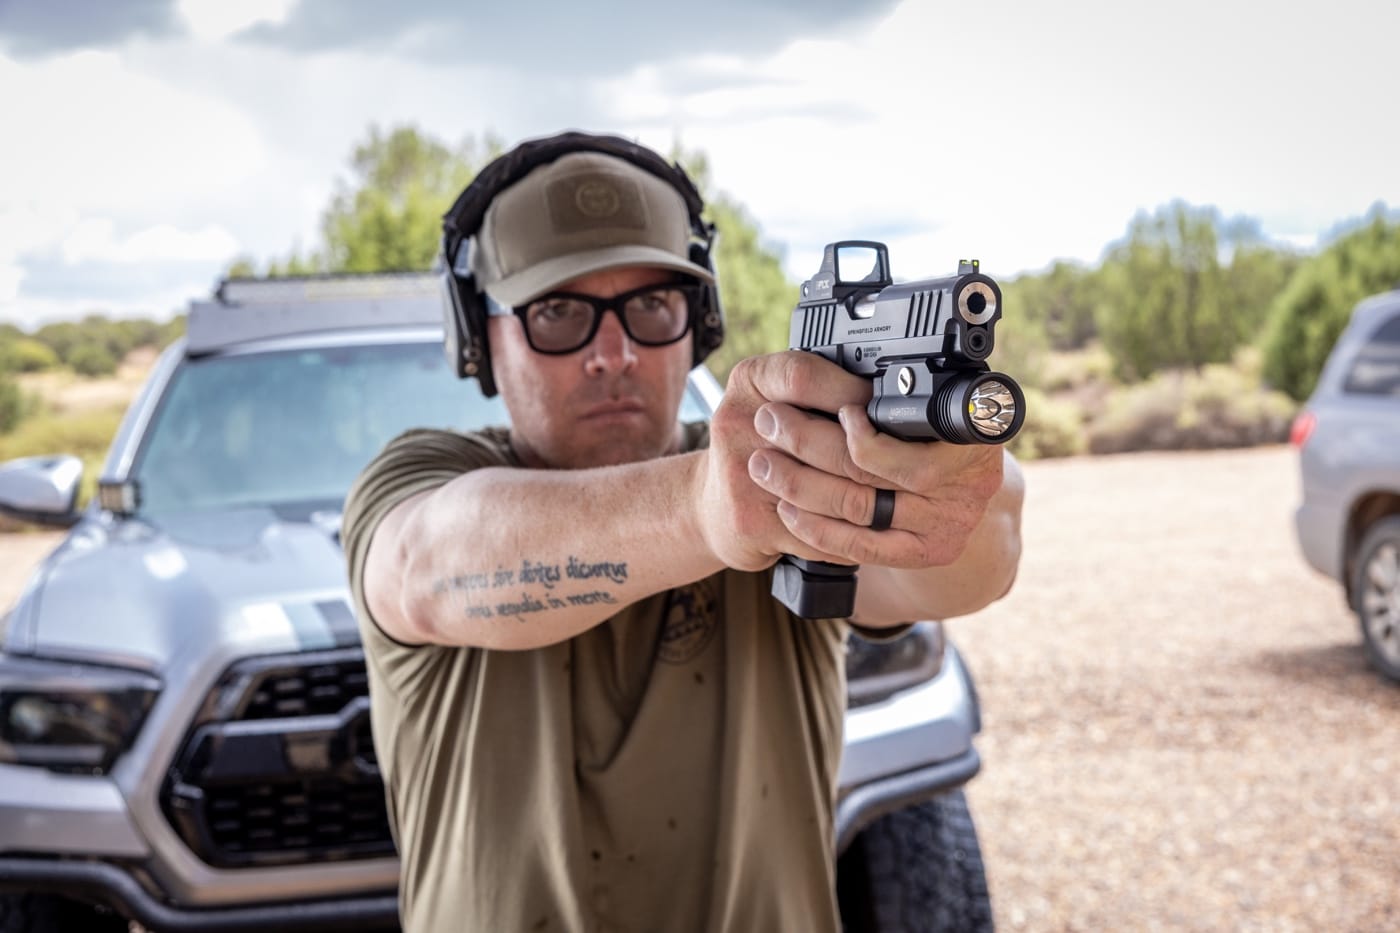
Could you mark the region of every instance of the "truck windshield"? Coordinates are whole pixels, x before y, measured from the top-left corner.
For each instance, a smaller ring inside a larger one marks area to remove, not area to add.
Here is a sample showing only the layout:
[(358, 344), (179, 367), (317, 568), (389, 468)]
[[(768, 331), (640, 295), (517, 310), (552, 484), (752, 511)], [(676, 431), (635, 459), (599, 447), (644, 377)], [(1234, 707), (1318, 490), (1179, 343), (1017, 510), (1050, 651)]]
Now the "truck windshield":
[(358, 473), (394, 436), (412, 427), (471, 429), (507, 422), (500, 398), (485, 399), (473, 380), (455, 380), (448, 371), (439, 342), (423, 342), (322, 348), (222, 356), (184, 361), (168, 386), (141, 449), (135, 474), (141, 486), (141, 512), (154, 513), (220, 508), (341, 502)]

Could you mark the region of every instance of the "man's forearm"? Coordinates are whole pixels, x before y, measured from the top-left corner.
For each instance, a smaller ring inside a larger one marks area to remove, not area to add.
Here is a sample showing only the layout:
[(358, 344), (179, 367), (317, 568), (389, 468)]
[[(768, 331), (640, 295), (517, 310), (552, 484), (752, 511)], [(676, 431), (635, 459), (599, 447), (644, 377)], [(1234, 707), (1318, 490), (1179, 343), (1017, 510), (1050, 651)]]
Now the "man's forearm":
[(366, 597), (381, 626), (412, 641), (506, 649), (528, 649), (563, 641), (593, 627), (626, 606), (654, 593), (710, 575), (723, 567), (706, 546), (695, 519), (696, 474), (703, 452), (620, 466), (574, 471), (491, 468), (474, 471), (394, 508), (375, 534), (366, 563)]

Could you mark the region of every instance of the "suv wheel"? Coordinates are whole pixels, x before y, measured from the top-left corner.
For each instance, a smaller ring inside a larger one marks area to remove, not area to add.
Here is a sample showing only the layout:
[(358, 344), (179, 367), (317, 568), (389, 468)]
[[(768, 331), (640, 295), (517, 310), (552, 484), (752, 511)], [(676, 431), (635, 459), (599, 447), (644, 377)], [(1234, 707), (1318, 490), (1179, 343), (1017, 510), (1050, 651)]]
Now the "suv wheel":
[(129, 926), (128, 921), (102, 908), (56, 896), (31, 894), (0, 895), (0, 933), (73, 933), (78, 930), (87, 933), (127, 933)]
[(873, 933), (877, 931), (904, 931), (908, 933), (980, 933), (994, 929), (991, 902), (976, 831), (962, 789), (889, 814), (862, 831), (838, 862), (838, 894), (845, 933)]
[(1367, 655), (1372, 665), (1388, 678), (1400, 682), (1400, 516), (1389, 516), (1376, 522), (1367, 530), (1358, 552), (1353, 587), (1356, 609)]

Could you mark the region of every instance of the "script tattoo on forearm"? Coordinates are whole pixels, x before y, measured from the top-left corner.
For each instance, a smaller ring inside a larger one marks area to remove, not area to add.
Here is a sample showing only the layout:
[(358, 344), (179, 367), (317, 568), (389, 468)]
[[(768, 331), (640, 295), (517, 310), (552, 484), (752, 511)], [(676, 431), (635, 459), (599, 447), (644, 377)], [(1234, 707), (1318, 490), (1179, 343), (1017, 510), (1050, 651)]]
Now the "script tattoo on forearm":
[[(472, 572), (444, 578), (435, 582), (432, 589), (433, 595), (446, 596), (454, 592), (462, 595), (466, 616), (479, 619), (513, 618), (522, 623), (526, 621), (525, 616), (575, 606), (612, 605), (620, 602), (611, 590), (595, 589), (588, 591), (567, 593), (555, 588), (566, 581), (605, 581), (620, 585), (628, 581), (628, 563), (604, 561), (591, 562), (570, 554), (563, 564), (522, 559), (519, 569), (499, 567), (489, 572)], [(508, 590), (499, 600), (493, 595)]]

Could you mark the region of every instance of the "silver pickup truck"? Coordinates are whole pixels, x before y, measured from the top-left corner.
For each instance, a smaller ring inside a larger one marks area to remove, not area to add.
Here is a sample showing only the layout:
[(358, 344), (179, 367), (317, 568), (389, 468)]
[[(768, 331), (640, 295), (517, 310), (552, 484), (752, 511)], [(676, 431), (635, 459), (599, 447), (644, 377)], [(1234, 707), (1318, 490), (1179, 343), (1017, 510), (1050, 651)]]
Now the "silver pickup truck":
[[(431, 274), (225, 282), (212, 299), (192, 304), (186, 338), (167, 348), (127, 413), (106, 459), (95, 499), (80, 514), (75, 508), (82, 463), (62, 453), (0, 464), (0, 512), (72, 530), (34, 573), (17, 603), (0, 620), (0, 932), (142, 928), (155, 931), (395, 929), (397, 865), (370, 734), (366, 675), (338, 540), (341, 500), (358, 472), (390, 438), (413, 426), (472, 428), (506, 421), (504, 407), (450, 376), (443, 358), (438, 284)], [(960, 787), (979, 770), (977, 700), (969, 674), (937, 622), (923, 622), (901, 640), (877, 645), (853, 638), (848, 655), (849, 699), (837, 818), (838, 894), (846, 930), (990, 929), (991, 909), (976, 834)], [(693, 373), (681, 417), (706, 419), (722, 391), (702, 367)]]

